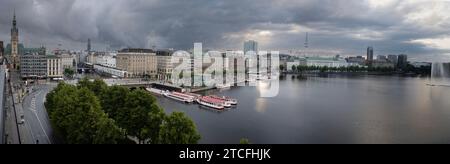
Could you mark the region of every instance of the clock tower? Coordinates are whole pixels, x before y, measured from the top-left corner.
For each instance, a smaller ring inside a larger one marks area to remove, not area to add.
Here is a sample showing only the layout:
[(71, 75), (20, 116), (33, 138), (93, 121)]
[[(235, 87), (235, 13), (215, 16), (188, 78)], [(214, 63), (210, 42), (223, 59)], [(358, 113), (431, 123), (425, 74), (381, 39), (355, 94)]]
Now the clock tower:
[(19, 43), (19, 31), (17, 27), (17, 24), (15, 11), (14, 10), (14, 15), (12, 25), (13, 23), (13, 27), (11, 29), (11, 58), (13, 66), (13, 68), (17, 69), (19, 66), (20, 58), (18, 45)]

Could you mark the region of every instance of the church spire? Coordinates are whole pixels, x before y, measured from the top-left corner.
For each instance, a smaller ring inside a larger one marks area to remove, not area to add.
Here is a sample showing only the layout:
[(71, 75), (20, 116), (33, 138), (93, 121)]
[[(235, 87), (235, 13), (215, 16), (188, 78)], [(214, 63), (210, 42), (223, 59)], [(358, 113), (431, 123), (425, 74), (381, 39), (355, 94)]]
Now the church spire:
[(15, 28), (17, 24), (16, 17), (16, 13), (14, 8), (13, 24), (14, 29)]

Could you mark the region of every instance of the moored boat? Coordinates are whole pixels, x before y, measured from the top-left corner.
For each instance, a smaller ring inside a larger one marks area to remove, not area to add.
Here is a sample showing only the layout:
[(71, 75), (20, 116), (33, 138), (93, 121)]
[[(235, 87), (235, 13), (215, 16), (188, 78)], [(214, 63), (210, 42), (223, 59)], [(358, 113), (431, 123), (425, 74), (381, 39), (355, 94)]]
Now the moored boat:
[(202, 97), (202, 95), (193, 93), (185, 93), (185, 94), (193, 97), (194, 99), (195, 100), (201, 97)]
[(165, 93), (164, 95), (169, 98), (179, 101), (187, 103), (192, 103), (194, 102), (194, 98), (193, 97), (182, 93), (176, 92), (173, 92), (169, 93)]
[(197, 101), (200, 105), (211, 108), (218, 110), (224, 110), (225, 107), (223, 105), (224, 102), (210, 97), (208, 96), (203, 96), (205, 97), (200, 97)]
[(146, 88), (147, 91), (153, 94), (158, 95), (164, 95), (165, 91), (154, 88)]
[(212, 98), (224, 101), (232, 105), (237, 105), (238, 103), (239, 102), (235, 99), (228, 97), (223, 97), (212, 95), (214, 96), (209, 96)]

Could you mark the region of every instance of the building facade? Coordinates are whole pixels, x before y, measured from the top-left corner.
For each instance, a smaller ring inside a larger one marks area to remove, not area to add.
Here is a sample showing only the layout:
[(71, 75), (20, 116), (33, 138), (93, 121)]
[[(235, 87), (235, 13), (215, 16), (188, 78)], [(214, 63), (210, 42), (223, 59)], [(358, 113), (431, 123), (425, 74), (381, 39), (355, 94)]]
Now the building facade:
[(341, 67), (360, 66), (358, 63), (350, 63), (348, 62), (344, 59), (337, 56), (332, 58), (328, 57), (308, 57), (306, 58), (307, 62), (307, 66), (326, 67), (324, 66), (329, 67), (336, 68)]
[(87, 52), (91, 52), (91, 41), (92, 40), (88, 39), (87, 50)]
[(63, 70), (68, 69), (72, 69), (72, 70), (76, 69), (77, 66), (76, 57), (75, 55), (71, 55), (70, 53), (66, 53), (61, 55), (60, 54), (62, 65)]
[(116, 54), (111, 52), (104, 52), (106, 53), (102, 53), (99, 55), (95, 56), (95, 64), (97, 64), (109, 67), (116, 68), (117, 66)]
[(127, 72), (127, 77), (129, 78), (148, 77), (153, 78), (157, 78), (157, 58), (156, 54), (153, 50), (147, 49), (124, 49), (120, 51), (119, 51), (117, 55), (117, 68), (119, 69)]
[(378, 58), (376, 59), (382, 61), (380, 60), (385, 61), (387, 60), (387, 57), (384, 55), (379, 55), (376, 57)]
[(398, 63), (398, 56), (396, 55), (388, 55), (388, 61), (394, 64), (394, 67), (397, 67)]
[(166, 81), (171, 80), (174, 66), (173, 67), (172, 59), (173, 51), (169, 50), (161, 50), (156, 52), (157, 60), (157, 65), (158, 79)]
[(350, 63), (355, 63), (360, 65), (364, 65), (366, 60), (366, 58), (365, 60), (362, 56), (359, 56), (355, 57), (351, 57), (347, 58), (347, 62)]
[(20, 73), (22, 78), (27, 79), (33, 79), (54, 78), (62, 78), (63, 74), (62, 57), (59, 55), (46, 55), (46, 48), (40, 48), (28, 49), (24, 54), (20, 56)]
[(40, 50), (42, 51), (29, 51), (21, 55), (20, 62), (20, 73), (22, 78), (46, 78), (47, 76), (47, 61), (45, 53), (45, 49)]
[(373, 62), (374, 56), (374, 51), (373, 47), (368, 47), (367, 50), (367, 56), (366, 61), (367, 59), (367, 64), (369, 64), (369, 65)]
[(403, 69), (405, 69), (407, 67), (408, 63), (408, 59), (407, 55), (403, 54), (402, 54), (398, 56), (398, 68)]
[(377, 68), (395, 68), (394, 65), (395, 67), (394, 63), (389, 62), (386, 60), (375, 60), (374, 62), (373, 60), (372, 67)]
[(87, 59), (87, 62), (93, 65), (100, 65), (115, 68), (117, 67), (117, 62), (116, 55), (118, 55), (114, 52), (94, 52), (89, 55)]
[(47, 78), (62, 78), (63, 76), (63, 67), (62, 60), (61, 56), (52, 55), (48, 55), (46, 56), (47, 68)]

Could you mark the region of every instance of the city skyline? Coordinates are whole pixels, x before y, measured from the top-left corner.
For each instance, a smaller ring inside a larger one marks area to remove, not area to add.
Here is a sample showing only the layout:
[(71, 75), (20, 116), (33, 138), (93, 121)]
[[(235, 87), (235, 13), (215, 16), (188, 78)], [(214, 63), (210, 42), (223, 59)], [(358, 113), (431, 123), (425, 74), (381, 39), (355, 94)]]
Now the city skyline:
[[(18, 27), (21, 31), (19, 41), (29, 47), (37, 47), (41, 45), (51, 48), (77, 49), (82, 50), (86, 49), (87, 40), (91, 37), (92, 47), (101, 50), (106, 48), (117, 49), (128, 47), (150, 48), (154, 46), (160, 48), (190, 49), (194, 42), (203, 42), (205, 48), (218, 49), (231, 49), (240, 50), (244, 41), (249, 40), (258, 41), (260, 49), (273, 50), (303, 49), (306, 35), (309, 34), (308, 45), (311, 49), (326, 49), (337, 50), (344, 55), (364, 55), (366, 46), (374, 46), (375, 55), (402, 54), (411, 55), (411, 59), (430, 61), (447, 59), (450, 46), (448, 37), (450, 33), (446, 8), (450, 3), (438, 1), (431, 3), (427, 1), (397, 1), (393, 0), (375, 1), (370, 0), (351, 3), (340, 1), (326, 2), (330, 6), (338, 6), (334, 8), (323, 6), (321, 2), (315, 1), (269, 1), (255, 5), (250, 1), (229, 1), (225, 2), (215, 1), (194, 1), (173, 3), (160, 1), (137, 1), (131, 4), (121, 0), (103, 2), (95, 1), (73, 0), (68, 2), (40, 1), (0, 1), (4, 5), (0, 5), (0, 40), (4, 41), (6, 46), (9, 42), (11, 24), (14, 7), (17, 11)], [(198, 11), (185, 12), (189, 6), (197, 7)], [(170, 12), (174, 7), (178, 10)], [(391, 13), (396, 15), (388, 17)]]
[[(232, 161), (250, 159), (244, 161), (270, 159), (271, 144), (423, 144), (450, 143), (450, 101), (445, 101), (450, 95), (450, 13), (450, 2), (417, 0), (207, 0), (110, 0), (106, 1), (78, 0), (2, 0), (0, 6), (0, 144), (155, 144), (188, 145), (187, 151), (181, 150), (177, 159), (181, 160), (198, 158), (214, 162), (221, 158)], [(237, 144), (256, 145), (266, 144), (270, 147), (253, 149), (247, 146), (221, 150), (191, 149), (191, 144)], [(177, 151), (160, 151), (168, 155), (167, 160), (176, 156)], [(275, 149), (274, 158), (280, 158), (280, 150)], [(255, 158), (256, 154), (265, 156)]]

